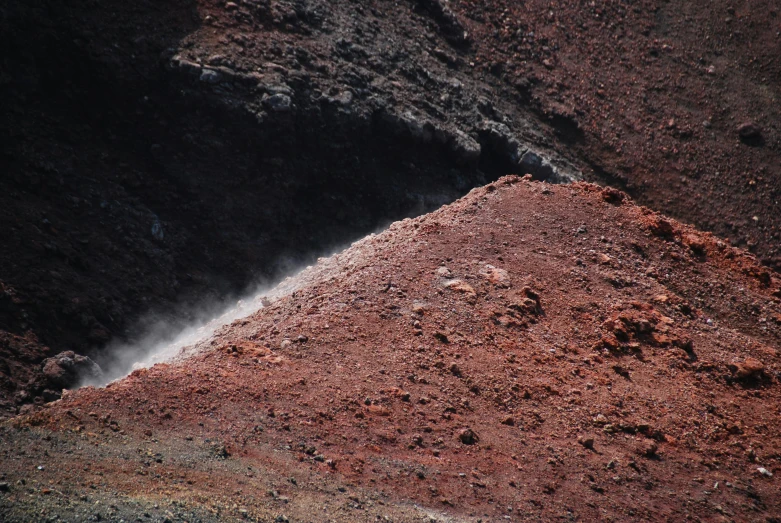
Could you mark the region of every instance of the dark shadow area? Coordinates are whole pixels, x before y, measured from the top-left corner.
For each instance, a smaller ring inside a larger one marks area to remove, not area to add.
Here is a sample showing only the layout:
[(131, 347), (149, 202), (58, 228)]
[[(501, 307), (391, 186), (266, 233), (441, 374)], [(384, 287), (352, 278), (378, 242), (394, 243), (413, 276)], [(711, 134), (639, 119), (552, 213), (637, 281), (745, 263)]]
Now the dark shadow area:
[(347, 110), (329, 100), (312, 100), (305, 76), (288, 78), (294, 110), (253, 112), (237, 100), (246, 93), (239, 87), (213, 89), (196, 75), (170, 68), (170, 59), (181, 40), (200, 26), (194, 1), (126, 2), (68, 1), (21, 5), (7, 2), (0, 6), (0, 54), (2, 58), (0, 129), (2, 176), (0, 180), (0, 240), (6, 248), (0, 257), (0, 326), (3, 335), (1, 388), (9, 395), (24, 388), (30, 397), (42, 394), (47, 382), (36, 373), (46, 357), (68, 349), (97, 358), (108, 342), (132, 338), (140, 317), (153, 311), (160, 320), (183, 325), (203, 309), (194, 304), (207, 303), (214, 307), (261, 281), (270, 281), (395, 220), (431, 211), (498, 177), (519, 170), (489, 146), (479, 159), (455, 155), (448, 139), (409, 131), (414, 122), (388, 116), (381, 108), (371, 115)]
[(130, 3), (71, 0), (22, 2), (0, 1), (0, 202), (0, 377), (0, 407), (6, 406), (9, 395), (22, 404), (40, 392), (41, 361), (51, 353), (44, 344), (55, 350), (96, 348), (122, 330), (127, 320), (146, 305), (176, 295), (176, 290), (156, 285), (157, 262), (143, 259), (142, 248), (134, 241), (126, 229), (145, 224), (143, 203), (124, 198), (118, 173), (140, 163), (124, 159), (135, 155), (125, 136), (145, 134), (146, 126), (138, 111), (150, 87), (165, 84), (159, 62), (160, 53), (197, 28), (199, 20), (192, 0)]

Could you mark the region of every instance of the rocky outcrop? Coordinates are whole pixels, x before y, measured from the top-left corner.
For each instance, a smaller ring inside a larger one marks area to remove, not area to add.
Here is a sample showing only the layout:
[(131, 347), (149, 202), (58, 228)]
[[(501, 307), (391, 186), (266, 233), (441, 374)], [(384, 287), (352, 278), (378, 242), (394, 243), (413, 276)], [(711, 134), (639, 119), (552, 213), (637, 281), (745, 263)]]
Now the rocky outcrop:
[(102, 370), (93, 360), (86, 356), (80, 355), (72, 351), (64, 351), (51, 358), (44, 360), (42, 368), (44, 376), (52, 388), (69, 388), (79, 384), (82, 381), (99, 380), (102, 376)]

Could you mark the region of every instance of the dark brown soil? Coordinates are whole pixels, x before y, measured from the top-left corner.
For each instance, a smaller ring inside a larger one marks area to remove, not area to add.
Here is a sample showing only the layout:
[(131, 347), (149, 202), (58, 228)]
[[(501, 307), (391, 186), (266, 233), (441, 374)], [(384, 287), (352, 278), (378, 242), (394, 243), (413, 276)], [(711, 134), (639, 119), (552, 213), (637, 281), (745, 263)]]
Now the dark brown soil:
[(754, 252), (769, 266), (781, 269), (781, 230), (779, 140), (781, 65), (776, 58), (781, 36), (779, 6), (774, 2), (727, 2), (695, 1), (682, 3), (652, 1), (592, 3), (530, 1), (526, 2), (472, 2), (452, 2), (460, 8), (478, 42), (477, 55), (485, 72), (500, 68), (504, 81), (532, 80), (532, 101), (549, 119), (576, 122), (584, 140), (576, 144), (589, 178), (623, 186), (644, 204), (714, 232)]

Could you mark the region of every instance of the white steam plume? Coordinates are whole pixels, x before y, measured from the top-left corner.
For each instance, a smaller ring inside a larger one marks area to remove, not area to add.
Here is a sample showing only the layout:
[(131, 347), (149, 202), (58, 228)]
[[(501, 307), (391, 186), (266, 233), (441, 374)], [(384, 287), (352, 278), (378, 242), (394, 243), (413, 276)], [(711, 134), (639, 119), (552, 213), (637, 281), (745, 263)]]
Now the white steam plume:
[[(251, 315), (270, 303), (310, 283), (332, 277), (345, 265), (355, 264), (359, 251), (354, 248), (323, 258), (319, 258), (316, 265), (309, 266), (292, 276), (285, 278), (275, 286), (260, 286), (228, 307), (211, 306), (196, 316), (196, 320), (185, 326), (174, 325), (170, 321), (147, 319), (138, 330), (145, 333), (132, 342), (116, 342), (105, 348), (98, 362), (103, 370), (103, 377), (99, 379), (92, 378), (83, 380), (79, 386), (102, 386), (127, 375), (135, 369), (150, 367), (154, 364), (183, 358), (194, 354), (210, 340), (218, 329), (237, 320)], [(351, 245), (356, 246), (373, 238), (376, 234), (371, 234)]]

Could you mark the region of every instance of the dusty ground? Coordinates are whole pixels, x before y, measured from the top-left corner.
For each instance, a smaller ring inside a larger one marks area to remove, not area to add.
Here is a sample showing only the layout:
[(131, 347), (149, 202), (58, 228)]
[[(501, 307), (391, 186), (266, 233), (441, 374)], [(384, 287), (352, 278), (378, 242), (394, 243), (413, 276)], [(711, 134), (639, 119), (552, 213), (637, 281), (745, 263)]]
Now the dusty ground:
[(558, 186), (505, 177), (432, 214), (400, 222), (310, 270), (319, 277), (251, 317), (236, 322), (196, 347), (192, 358), (140, 371), (104, 389), (85, 388), (2, 425), (2, 516), (8, 521), (49, 520), (120, 519), (311, 521), (481, 521), (569, 520), (774, 521), (781, 517), (779, 428), (781, 311), (781, 282), (746, 252), (629, 202), (622, 193), (586, 184)]
[[(18, 416), (0, 425), (0, 519), (11, 521), (164, 520), (357, 521), (633, 520), (780, 521), (778, 441), (781, 313), (779, 106), (781, 21), (774, 1), (605, 2), (382, 0), (165, 0), (157, 2), (50, 0), (29, 3), (0, 0), (0, 362), (0, 419)], [(187, 323), (204, 303), (217, 303), (391, 222), (433, 210), (487, 183), (494, 183), (427, 217), (405, 220), (306, 271), (269, 307), (187, 350), (191, 358), (136, 373), (108, 388), (76, 390), (57, 403), (61, 388), (43, 373), (43, 360), (66, 349), (100, 358), (107, 343), (139, 336), (143, 318)], [(622, 193), (585, 184), (558, 186), (500, 177), (511, 172), (559, 183), (581, 178), (624, 189), (643, 209)], [(654, 213), (658, 210), (718, 237)]]
[[(779, 220), (779, 17), (774, 2), (567, 2), (374, 1), (320, 0), (224, 2), (185, 0), (139, 3), (46, 0), (38, 3), (0, 2), (0, 135), (2, 144), (0, 188), (0, 326), (0, 417), (15, 414), (22, 405), (57, 393), (39, 372), (43, 358), (66, 349), (98, 357), (108, 341), (137, 336), (144, 315), (188, 321), (199, 303), (220, 300), (240, 292), (257, 279), (272, 279), (292, 265), (397, 219), (430, 210), (502, 174), (532, 172), (539, 178), (577, 176), (624, 188), (638, 201), (752, 250), (766, 266), (778, 269)], [(550, 166), (520, 161), (527, 147), (548, 159)]]

